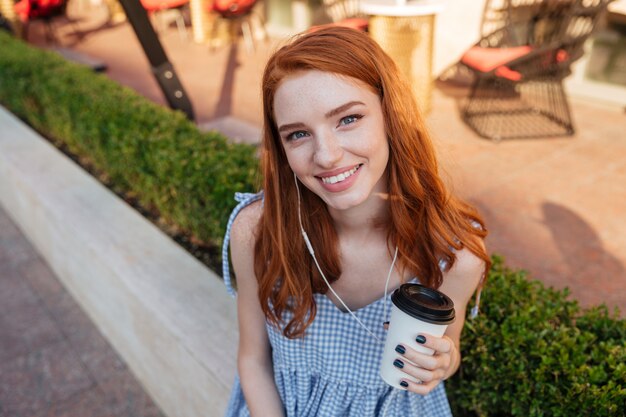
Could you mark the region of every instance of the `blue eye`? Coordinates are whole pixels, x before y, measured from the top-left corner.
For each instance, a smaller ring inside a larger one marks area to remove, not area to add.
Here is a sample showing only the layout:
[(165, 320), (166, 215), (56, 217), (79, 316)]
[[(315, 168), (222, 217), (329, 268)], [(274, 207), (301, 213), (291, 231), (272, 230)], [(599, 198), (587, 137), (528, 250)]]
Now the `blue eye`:
[(345, 117), (341, 119), (339, 125), (348, 125), (353, 123), (357, 121), (363, 117), (363, 115), (355, 114), (354, 115), (350, 115)]
[(305, 137), (309, 135), (308, 134), (306, 131), (299, 130), (301, 131), (297, 131), (293, 132), (286, 136), (286, 140), (288, 141), (300, 139)]

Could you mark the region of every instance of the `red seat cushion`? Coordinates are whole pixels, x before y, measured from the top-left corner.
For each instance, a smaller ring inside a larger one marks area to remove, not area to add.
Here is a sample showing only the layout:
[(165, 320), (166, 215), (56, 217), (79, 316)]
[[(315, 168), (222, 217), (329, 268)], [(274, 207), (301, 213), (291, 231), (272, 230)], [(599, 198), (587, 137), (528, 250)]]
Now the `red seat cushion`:
[(532, 46), (518, 46), (520, 47), (502, 48), (493, 48), (473, 47), (465, 53), (461, 60), (461, 62), (469, 67), (482, 72), (488, 72), (496, 69), (496, 75), (505, 78), (516, 81), (522, 78), (519, 72), (512, 70), (504, 65), (512, 60), (519, 58), (531, 52)]
[(461, 60), (466, 65), (482, 72), (488, 72), (512, 60), (516, 59), (529, 53), (533, 48), (529, 46), (518, 46), (520, 47), (504, 48), (493, 48), (473, 47), (465, 53)]
[(63, 12), (67, 0), (22, 0), (15, 4), (14, 8), (15, 12), (23, 22), (40, 17), (43, 17), (57, 15)]
[(347, 27), (355, 29), (363, 32), (367, 31), (369, 23), (368, 19), (364, 18), (359, 18), (356, 17), (352, 18), (347, 18), (340, 21), (334, 23), (334, 25), (343, 27)]
[(209, 9), (227, 18), (231, 18), (235, 17), (242, 16), (250, 12), (255, 5), (257, 0), (213, 0), (212, 6), (210, 5)]
[(555, 59), (557, 63), (561, 63), (566, 61), (569, 59), (569, 55), (567, 51), (562, 49), (560, 49), (556, 52)]
[(170, 9), (182, 6), (190, 1), (188, 0), (141, 0), (142, 5), (146, 11), (151, 12), (163, 10)]
[(512, 81), (517, 81), (521, 80), (522, 76), (520, 72), (513, 70), (506, 66), (501, 66), (496, 69), (495, 73), (498, 77), (505, 78)]
[(22, 0), (17, 3), (16, 3), (14, 7), (15, 13), (19, 16), (20, 20), (24, 22), (24, 21), (28, 20), (28, 16), (30, 8), (30, 5), (28, 0)]
[(359, 18), (348, 18), (334, 23), (330, 23), (321, 25), (317, 25), (310, 27), (307, 31), (308, 33), (312, 33), (317, 31), (323, 28), (329, 27), (333, 27), (338, 26), (351, 28), (361, 32), (367, 32), (369, 23), (367, 19)]

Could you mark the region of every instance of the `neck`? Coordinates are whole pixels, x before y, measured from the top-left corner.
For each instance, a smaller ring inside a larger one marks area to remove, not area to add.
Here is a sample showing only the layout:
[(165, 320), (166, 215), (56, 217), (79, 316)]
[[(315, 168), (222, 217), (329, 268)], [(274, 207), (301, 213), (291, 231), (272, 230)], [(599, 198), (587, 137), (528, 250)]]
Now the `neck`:
[(337, 232), (340, 236), (354, 238), (369, 238), (373, 233), (377, 234), (382, 232), (386, 234), (386, 228), (383, 227), (389, 215), (389, 206), (388, 195), (383, 193), (375, 193), (369, 199), (358, 206), (345, 210), (339, 210), (329, 207), (329, 212), (332, 218)]

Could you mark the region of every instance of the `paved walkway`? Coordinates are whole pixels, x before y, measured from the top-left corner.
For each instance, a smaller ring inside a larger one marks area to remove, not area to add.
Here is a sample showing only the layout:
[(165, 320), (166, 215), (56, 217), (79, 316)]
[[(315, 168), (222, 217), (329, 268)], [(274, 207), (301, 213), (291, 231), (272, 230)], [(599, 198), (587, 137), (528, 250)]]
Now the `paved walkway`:
[(0, 417), (162, 417), (163, 415), (120, 358), (77, 304), (0, 206)]

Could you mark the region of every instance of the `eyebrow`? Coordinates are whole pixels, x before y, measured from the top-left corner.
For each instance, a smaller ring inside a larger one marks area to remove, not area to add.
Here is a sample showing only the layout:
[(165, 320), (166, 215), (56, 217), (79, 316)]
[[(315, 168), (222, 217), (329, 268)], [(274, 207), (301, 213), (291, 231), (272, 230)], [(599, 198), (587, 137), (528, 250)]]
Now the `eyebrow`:
[[(365, 105), (365, 103), (358, 101), (351, 101), (336, 108), (331, 110), (324, 114), (325, 118), (330, 118), (345, 111), (350, 108), (356, 105)], [(298, 128), (302, 128), (306, 126), (302, 123), (299, 122), (295, 123), (287, 124), (279, 126), (278, 131), (281, 132), (286, 131)]]
[(338, 107), (332, 110), (331, 110), (325, 114), (325, 117), (328, 118), (332, 117), (338, 114), (343, 112), (348, 109), (356, 105), (364, 105), (366, 104), (360, 101), (351, 101)]
[(293, 129), (302, 128), (306, 126), (302, 123), (290, 123), (292, 124), (288, 124), (280, 126), (278, 130), (279, 132), (288, 131)]

